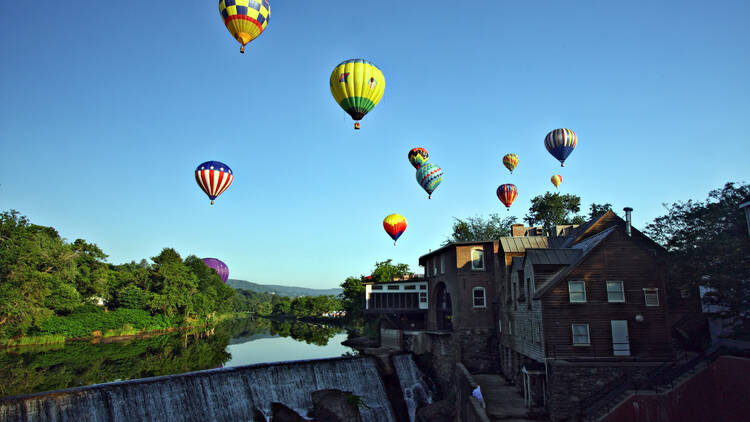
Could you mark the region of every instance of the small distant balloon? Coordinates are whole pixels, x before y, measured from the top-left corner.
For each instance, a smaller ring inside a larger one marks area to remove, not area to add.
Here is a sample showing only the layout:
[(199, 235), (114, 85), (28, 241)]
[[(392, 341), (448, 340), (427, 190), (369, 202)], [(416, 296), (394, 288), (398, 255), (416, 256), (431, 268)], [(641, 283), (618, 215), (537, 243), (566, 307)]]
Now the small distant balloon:
[(559, 128), (561, 129), (556, 129), (548, 133), (545, 138), (545, 146), (549, 153), (561, 162), (561, 166), (564, 166), (564, 162), (577, 146), (577, 136), (571, 129)]
[(508, 210), (516, 198), (518, 194), (518, 190), (516, 186), (512, 184), (504, 184), (499, 186), (496, 193), (499, 200), (505, 205)]
[(234, 177), (232, 170), (226, 164), (216, 161), (208, 161), (199, 165), (195, 171), (195, 178), (198, 185), (207, 195), (211, 201), (212, 206), (216, 198), (220, 195), (232, 184)]
[(383, 221), (383, 225), (385, 230), (394, 241), (394, 247), (398, 239), (404, 232), (407, 226), (407, 222), (405, 218), (401, 215), (397, 214), (392, 214), (385, 217)]
[(519, 160), (517, 155), (515, 154), (506, 154), (503, 158), (502, 160), (503, 164), (511, 173), (512, 174), (517, 165)]
[(418, 147), (410, 150), (408, 154), (408, 158), (410, 163), (417, 169), (418, 169), (428, 161), (429, 155), (427, 151), (424, 148)]
[(225, 263), (220, 260), (216, 258), (203, 258), (202, 261), (209, 267), (215, 270), (219, 275), (222, 281), (222, 282), (226, 283), (229, 275), (229, 271), (228, 267)]
[(559, 175), (553, 175), (551, 178), (551, 182), (557, 189), (563, 180), (562, 176), (558, 174)]
[(428, 199), (430, 199), (431, 195), (441, 182), (442, 181), (443, 171), (440, 167), (433, 163), (429, 163), (421, 166), (416, 173), (416, 180), (420, 185), (428, 194)]

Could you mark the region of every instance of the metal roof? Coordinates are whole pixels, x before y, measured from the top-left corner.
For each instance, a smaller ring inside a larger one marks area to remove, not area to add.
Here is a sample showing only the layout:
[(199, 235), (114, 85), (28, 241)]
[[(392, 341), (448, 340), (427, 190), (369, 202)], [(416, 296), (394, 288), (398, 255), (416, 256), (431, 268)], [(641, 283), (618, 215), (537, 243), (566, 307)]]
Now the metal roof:
[(570, 249), (557, 248), (553, 249), (528, 249), (526, 252), (526, 259), (530, 260), (532, 265), (569, 265), (576, 261), (581, 254), (582, 253), (580, 249)]
[(549, 248), (548, 236), (524, 236), (522, 237), (504, 237), (500, 238), (500, 241), (503, 252), (507, 253), (512, 252), (525, 252), (526, 249), (535, 248)]

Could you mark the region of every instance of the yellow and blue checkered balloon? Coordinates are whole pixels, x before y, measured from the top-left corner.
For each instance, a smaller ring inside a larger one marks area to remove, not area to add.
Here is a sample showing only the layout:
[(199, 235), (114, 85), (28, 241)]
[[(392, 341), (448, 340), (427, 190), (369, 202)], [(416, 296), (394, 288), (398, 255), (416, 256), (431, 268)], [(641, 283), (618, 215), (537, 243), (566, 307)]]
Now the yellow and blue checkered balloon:
[(226, 27), (232, 35), (241, 45), (240, 53), (244, 53), (245, 45), (255, 39), (265, 30), (270, 18), (270, 5), (267, 0), (219, 0), (219, 10)]

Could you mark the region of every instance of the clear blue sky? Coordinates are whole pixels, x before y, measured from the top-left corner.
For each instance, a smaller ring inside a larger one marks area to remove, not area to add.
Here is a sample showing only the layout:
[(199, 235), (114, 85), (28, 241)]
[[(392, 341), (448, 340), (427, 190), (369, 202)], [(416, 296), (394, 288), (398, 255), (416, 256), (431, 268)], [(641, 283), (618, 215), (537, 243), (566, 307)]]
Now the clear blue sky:
[[(0, 2), (0, 210), (17, 209), (38, 224), (54, 226), (67, 240), (82, 238), (98, 244), (116, 264), (151, 257), (169, 245), (185, 255), (220, 257), (230, 266), (230, 277), (259, 282), (326, 288), (338, 285), (346, 276), (369, 273), (375, 262), (391, 258), (418, 271), (417, 257), (439, 246), (451, 232), (452, 218), (493, 213), (524, 217), (532, 197), (552, 189), (550, 175), (563, 174), (561, 192), (581, 195), (584, 210), (593, 202), (634, 207), (633, 223), (639, 228), (665, 212), (661, 203), (706, 198), (708, 191), (728, 181), (748, 181), (750, 94), (750, 8), (747, 1), (480, 1), (470, 2), (333, 0), (324, 2), (271, 0), (272, 16), (268, 28), (242, 55), (220, 19), (216, 1), (81, 1)], [(354, 132), (350, 118), (333, 102), (327, 80), (335, 64), (355, 57), (375, 62), (386, 75), (385, 97)], [(212, 206), (193, 180), (194, 167), (205, 160), (221, 160), (234, 168), (235, 182)], [(406, 152), (417, 145), (428, 149), (431, 161), (445, 169), (444, 179), (430, 201), (418, 185)], [(543, 148), (544, 134), (557, 127), (572, 128), (580, 142), (563, 169)], [(409, 226), (396, 247), (383, 230), (382, 219), (389, 213), (404, 214)], [(520, 193), (509, 214), (494, 195), (498, 184), (516, 183)], [(501, 166), (501, 157), (510, 151), (520, 155), (520, 165), (512, 176)]]

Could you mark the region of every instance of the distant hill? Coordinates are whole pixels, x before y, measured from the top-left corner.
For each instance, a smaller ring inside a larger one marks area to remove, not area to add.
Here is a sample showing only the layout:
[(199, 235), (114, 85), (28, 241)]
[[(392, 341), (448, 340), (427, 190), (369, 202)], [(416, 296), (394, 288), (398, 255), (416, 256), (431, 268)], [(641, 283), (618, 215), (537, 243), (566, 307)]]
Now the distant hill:
[(236, 289), (241, 289), (263, 293), (268, 293), (291, 297), (306, 296), (314, 296), (331, 295), (336, 296), (342, 292), (342, 288), (326, 289), (315, 289), (300, 287), (296, 287), (276, 285), (267, 285), (259, 284), (243, 280), (232, 279), (228, 279), (227, 284)]

